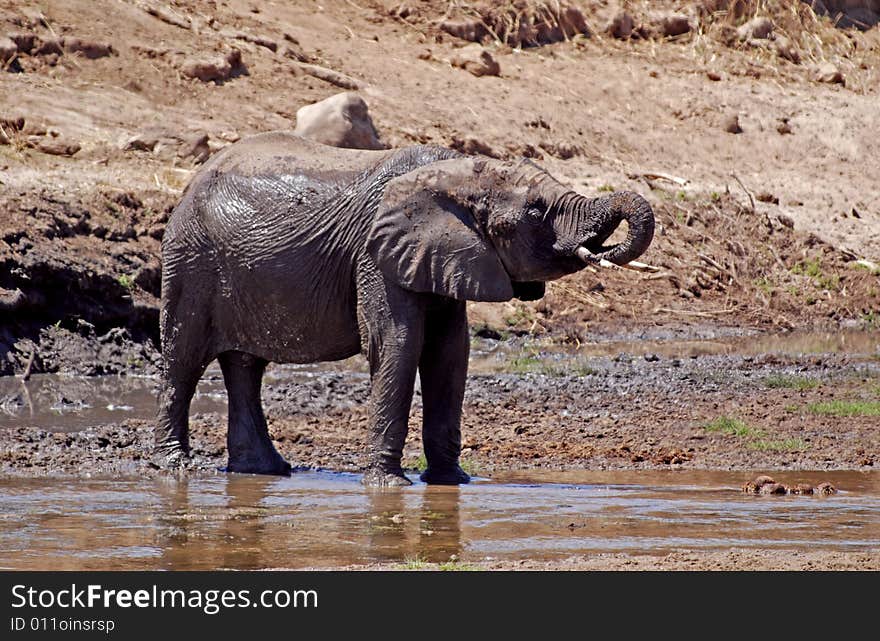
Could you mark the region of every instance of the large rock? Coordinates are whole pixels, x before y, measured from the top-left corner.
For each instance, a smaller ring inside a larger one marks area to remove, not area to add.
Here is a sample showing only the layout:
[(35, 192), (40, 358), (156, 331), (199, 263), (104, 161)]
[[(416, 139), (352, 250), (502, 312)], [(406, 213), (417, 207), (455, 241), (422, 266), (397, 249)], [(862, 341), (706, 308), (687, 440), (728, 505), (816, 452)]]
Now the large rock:
[(297, 112), (297, 122), (294, 134), (310, 140), (332, 146), (359, 149), (384, 149), (368, 111), (367, 103), (356, 92), (343, 92), (313, 104), (302, 107)]

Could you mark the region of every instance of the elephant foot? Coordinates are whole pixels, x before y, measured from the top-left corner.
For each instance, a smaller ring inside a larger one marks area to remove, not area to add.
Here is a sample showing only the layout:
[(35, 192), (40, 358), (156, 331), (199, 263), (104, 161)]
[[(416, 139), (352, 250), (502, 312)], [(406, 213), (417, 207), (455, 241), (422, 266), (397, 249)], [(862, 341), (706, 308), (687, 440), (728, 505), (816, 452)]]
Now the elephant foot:
[(463, 471), (460, 466), (456, 465), (453, 467), (428, 467), (420, 476), (420, 480), (428, 484), (445, 485), (453, 485), (466, 484), (470, 482), (471, 478), (468, 474)]
[(190, 459), (189, 453), (187, 448), (177, 441), (169, 441), (169, 442), (157, 444), (154, 449), (151, 459), (152, 464), (160, 469), (171, 470), (177, 470), (185, 468)]
[(279, 454), (273, 451), (272, 454), (260, 457), (236, 457), (230, 456), (226, 467), (224, 471), (231, 473), (253, 474), (287, 476), (291, 475), (291, 465)]
[(394, 471), (390, 471), (377, 467), (370, 467), (364, 473), (362, 480), (362, 484), (369, 487), (403, 487), (412, 485), (412, 481), (407, 478), (401, 469)]

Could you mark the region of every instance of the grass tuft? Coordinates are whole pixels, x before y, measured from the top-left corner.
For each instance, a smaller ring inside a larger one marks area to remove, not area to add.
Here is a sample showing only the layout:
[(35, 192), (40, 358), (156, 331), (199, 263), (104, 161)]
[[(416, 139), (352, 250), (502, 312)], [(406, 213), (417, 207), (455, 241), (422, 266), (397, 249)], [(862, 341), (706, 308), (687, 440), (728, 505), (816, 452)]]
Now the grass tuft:
[(762, 383), (767, 387), (773, 389), (792, 389), (802, 391), (814, 389), (820, 386), (821, 382), (815, 379), (801, 376), (785, 375), (771, 375), (764, 378)]
[(868, 416), (880, 416), (880, 402), (875, 401), (841, 400), (835, 400), (826, 402), (813, 403), (806, 406), (806, 410), (814, 414), (839, 417)]

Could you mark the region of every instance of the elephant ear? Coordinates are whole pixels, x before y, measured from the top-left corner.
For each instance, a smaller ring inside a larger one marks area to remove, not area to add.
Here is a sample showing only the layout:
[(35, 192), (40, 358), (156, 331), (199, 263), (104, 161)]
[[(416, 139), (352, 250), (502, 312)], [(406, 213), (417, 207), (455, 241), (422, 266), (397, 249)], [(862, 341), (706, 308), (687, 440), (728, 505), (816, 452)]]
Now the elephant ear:
[(384, 275), (412, 291), (436, 294), (460, 300), (485, 301), (507, 301), (513, 297), (512, 283), (494, 247), (483, 231), (474, 210), (475, 193), (485, 161), (466, 158), (436, 162), (391, 180), (387, 185), (367, 240), (367, 249)]

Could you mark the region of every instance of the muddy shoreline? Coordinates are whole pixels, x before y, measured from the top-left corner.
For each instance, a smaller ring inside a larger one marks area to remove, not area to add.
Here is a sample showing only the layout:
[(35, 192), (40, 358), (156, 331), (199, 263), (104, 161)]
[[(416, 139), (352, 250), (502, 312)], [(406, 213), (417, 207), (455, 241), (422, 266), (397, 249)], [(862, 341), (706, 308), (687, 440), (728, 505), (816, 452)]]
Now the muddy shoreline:
[[(880, 450), (877, 409), (880, 363), (875, 353), (765, 354), (699, 354), (699, 350), (665, 353), (660, 342), (658, 351), (597, 356), (521, 344), (499, 350), (498, 342), (475, 339), (475, 354), (464, 404), (462, 461), (471, 474), (490, 476), (493, 472), (522, 469), (652, 470), (657, 469), (742, 470), (745, 478), (752, 472), (775, 470), (874, 470)], [(2, 404), (6, 418), (0, 415), (0, 477), (51, 476), (91, 477), (163, 475), (151, 461), (152, 400), (158, 381), (153, 376), (137, 380), (144, 407), (72, 427), (64, 416), (77, 416), (77, 408), (104, 402), (114, 394), (114, 378), (71, 378), (66, 388), (62, 378), (28, 400), (27, 384), (6, 386)], [(297, 468), (358, 472), (366, 465), (368, 379), (356, 358), (337, 366), (351, 371), (311, 371), (289, 366), (272, 366), (264, 384), (263, 398), (272, 436), (279, 451)], [(185, 474), (215, 474), (225, 463), (225, 394), (219, 373), (210, 369), (200, 385), (200, 394), (213, 403), (191, 417), (193, 456)], [(414, 472), (425, 463), (421, 460), (420, 395), (417, 389), (404, 456), (405, 466)], [(63, 399), (58, 415), (29, 423), (27, 402), (47, 403)], [(101, 400), (91, 399), (89, 380), (111, 385)]]

